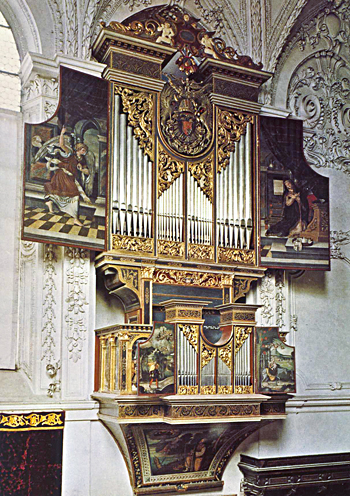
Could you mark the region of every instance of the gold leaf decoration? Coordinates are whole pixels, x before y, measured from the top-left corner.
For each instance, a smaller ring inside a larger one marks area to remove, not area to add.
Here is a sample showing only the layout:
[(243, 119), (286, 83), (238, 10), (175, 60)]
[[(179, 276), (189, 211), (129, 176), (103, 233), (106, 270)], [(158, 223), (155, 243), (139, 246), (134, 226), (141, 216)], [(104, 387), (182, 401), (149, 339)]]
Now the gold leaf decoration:
[(236, 301), (243, 296), (249, 291), (252, 281), (257, 280), (257, 278), (235, 278), (233, 282), (233, 289), (234, 287), (233, 295), (233, 299), (234, 303)]
[(222, 288), (221, 274), (215, 274), (195, 272), (177, 270), (173, 269), (156, 269), (154, 276), (154, 282), (162, 284), (169, 284), (188, 285), (204, 287), (209, 287)]
[(218, 386), (218, 394), (231, 394), (233, 393), (233, 389), (232, 385), (228, 386)]
[(199, 326), (197, 325), (179, 325), (179, 328), (189, 342), (196, 352), (197, 354), (198, 352), (199, 329)]
[(158, 153), (158, 199), (162, 194), (162, 193), (168, 189), (171, 185), (184, 171), (184, 162), (179, 161), (172, 158), (163, 148), (159, 146)]
[(3, 430), (9, 431), (10, 430), (18, 430), (45, 429), (52, 428), (56, 429), (63, 428), (64, 422), (64, 413), (56, 413), (52, 412), (52, 413), (43, 414), (39, 413), (23, 414), (12, 414), (8, 415), (0, 414), (0, 431)]
[(212, 395), (216, 393), (216, 387), (214, 386), (201, 386), (201, 394), (208, 395)]
[(210, 201), (213, 204), (213, 154), (203, 161), (196, 163), (188, 163), (188, 168), (191, 174), (198, 183), (201, 189)]
[(226, 168), (229, 163), (230, 155), (235, 149), (235, 142), (239, 141), (243, 133), (245, 135), (247, 123), (254, 123), (254, 118), (252, 115), (218, 109), (218, 122), (217, 135), (218, 157), (218, 172)]
[(181, 395), (197, 395), (198, 393), (198, 386), (179, 386), (178, 390), (178, 394)]
[(161, 255), (171, 257), (184, 257), (185, 251), (185, 244), (182, 242), (163, 240), (158, 240), (157, 243), (158, 254)]
[(120, 87), (115, 87), (116, 94), (121, 95), (123, 110), (128, 116), (128, 122), (134, 129), (134, 134), (137, 139), (139, 145), (150, 158), (154, 162), (154, 140), (153, 136), (154, 128), (154, 98), (152, 94), (142, 91), (132, 90), (128, 88)]
[(135, 237), (120, 235), (112, 235), (112, 250), (124, 250), (134, 252), (149, 253), (153, 253), (153, 239), (149, 238), (143, 238)]
[(254, 250), (247, 250), (227, 248), (222, 247), (218, 247), (218, 254), (219, 262), (230, 263), (238, 263), (250, 265), (255, 265), (255, 254)]
[(235, 394), (253, 394), (253, 386), (235, 386)]
[(232, 343), (229, 343), (229, 344), (223, 347), (219, 348), (218, 355), (221, 360), (225, 363), (230, 370), (232, 369)]
[(189, 257), (190, 259), (203, 260), (213, 260), (214, 258), (214, 247), (212, 246), (197, 244), (189, 244)]
[(246, 340), (252, 332), (253, 331), (253, 327), (235, 327), (235, 356), (239, 350), (243, 345)]
[(201, 354), (201, 369), (203, 369), (215, 356), (215, 348), (212, 348), (208, 346), (203, 343), (202, 345)]

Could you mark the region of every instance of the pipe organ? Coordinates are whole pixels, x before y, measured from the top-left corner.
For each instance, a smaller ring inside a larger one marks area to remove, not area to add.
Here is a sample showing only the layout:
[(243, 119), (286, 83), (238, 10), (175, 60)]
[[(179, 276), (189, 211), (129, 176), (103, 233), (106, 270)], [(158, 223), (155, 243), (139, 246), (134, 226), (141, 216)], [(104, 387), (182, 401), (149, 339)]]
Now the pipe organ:
[[(109, 159), (109, 201), (107, 250), (96, 258), (96, 269), (101, 272), (108, 292), (122, 300), (125, 310), (125, 323), (96, 330), (97, 347), (95, 397), (101, 402), (101, 418), (130, 456), (128, 461), (135, 494), (158, 494), (170, 491), (187, 491), (221, 487), (221, 473), (231, 447), (266, 422), (285, 417), (284, 405), (289, 393), (295, 391), (294, 350), (282, 341), (277, 328), (258, 328), (256, 314), (260, 306), (247, 303), (246, 296), (266, 270), (259, 265), (258, 249), (260, 241), (258, 175), (260, 108), (258, 97), (259, 86), (271, 76), (248, 57), (240, 56), (221, 39), (213, 37), (190, 13), (175, 5), (153, 7), (137, 13), (122, 23), (115, 22), (103, 27), (93, 47), (94, 58), (107, 65), (103, 75), (110, 83), (111, 107)], [(167, 440), (169, 453), (176, 443), (177, 469), (169, 463), (160, 436)], [(201, 422), (216, 424), (209, 429), (214, 437), (210, 440)], [(208, 459), (195, 455), (203, 450)]]

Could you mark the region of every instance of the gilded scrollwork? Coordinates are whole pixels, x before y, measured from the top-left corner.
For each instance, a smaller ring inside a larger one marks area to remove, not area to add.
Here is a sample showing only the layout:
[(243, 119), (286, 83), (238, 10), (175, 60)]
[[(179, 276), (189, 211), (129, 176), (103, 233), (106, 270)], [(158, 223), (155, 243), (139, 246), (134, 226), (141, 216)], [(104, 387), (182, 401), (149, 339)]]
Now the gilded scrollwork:
[(137, 269), (121, 267), (117, 267), (118, 272), (120, 281), (126, 284), (127, 288), (128, 287), (137, 293), (139, 293), (139, 270)]
[(215, 359), (215, 348), (210, 347), (202, 343), (201, 352), (201, 369), (203, 369), (214, 357)]
[(134, 237), (114, 234), (112, 237), (112, 250), (124, 250), (132, 252), (153, 253), (153, 239), (149, 238)]
[(255, 250), (250, 250), (236, 249), (230, 248), (218, 247), (218, 254), (219, 262), (228, 263), (237, 263), (251, 265), (255, 265)]
[(223, 169), (225, 169), (229, 162), (230, 153), (235, 150), (235, 143), (239, 141), (241, 137), (246, 131), (246, 127), (248, 123), (254, 123), (254, 118), (252, 115), (218, 109), (217, 145), (218, 159), (218, 165), (217, 169), (219, 173)]
[(144, 279), (152, 279), (153, 277), (154, 272), (155, 268), (153, 267), (144, 267), (142, 268), (141, 269), (141, 278)]
[(177, 391), (179, 395), (197, 395), (198, 393), (198, 386), (179, 386)]
[(220, 347), (218, 350), (218, 355), (221, 360), (226, 364), (229, 369), (233, 368), (232, 367), (232, 345), (230, 342), (229, 344), (223, 347)]
[(253, 394), (253, 386), (235, 386), (234, 390), (235, 394)]
[(199, 329), (199, 325), (190, 325), (182, 324), (178, 326), (181, 331), (191, 345), (198, 354)]
[(233, 387), (232, 385), (228, 386), (224, 385), (225, 386), (218, 386), (218, 394), (232, 394), (233, 392)]
[(201, 394), (204, 395), (212, 395), (216, 393), (216, 387), (214, 386), (201, 386)]
[(133, 127), (135, 136), (138, 140), (139, 145), (150, 158), (153, 162), (154, 158), (154, 97), (152, 94), (145, 92), (117, 86), (115, 89), (116, 94), (121, 95), (123, 110), (128, 116), (128, 123)]
[(23, 414), (10, 414), (8, 415), (0, 414), (0, 430), (5, 429), (7, 430), (12, 429), (14, 430), (19, 429), (23, 430), (38, 429), (59, 428), (63, 428), (64, 422), (64, 413), (56, 413), (52, 412), (52, 413), (43, 414), (39, 413)]
[(253, 331), (253, 327), (241, 327), (235, 326), (235, 356)]
[(215, 247), (206, 245), (198, 244), (189, 244), (188, 252), (189, 256), (190, 259), (203, 260), (213, 260), (214, 258), (214, 248)]
[(185, 244), (182, 242), (173, 241), (165, 240), (160, 240), (160, 238), (157, 242), (157, 250), (159, 255), (161, 255), (169, 257), (179, 257), (183, 258), (185, 254)]
[(257, 280), (256, 278), (235, 278), (233, 282), (233, 286), (234, 290), (233, 299), (234, 302), (248, 293), (250, 289), (252, 281)]
[(220, 274), (215, 274), (195, 272), (186, 271), (171, 269), (156, 269), (154, 275), (154, 282), (161, 284), (169, 284), (188, 285), (204, 287), (213, 287), (220, 288), (222, 287), (221, 276)]
[(158, 153), (158, 199), (162, 194), (162, 193), (168, 189), (171, 185), (184, 171), (184, 162), (174, 159), (165, 151), (163, 147), (159, 146)]
[(194, 163), (188, 163), (188, 168), (191, 174), (197, 182), (203, 192), (207, 197), (213, 204), (213, 159), (214, 157), (212, 153), (208, 158), (200, 162)]

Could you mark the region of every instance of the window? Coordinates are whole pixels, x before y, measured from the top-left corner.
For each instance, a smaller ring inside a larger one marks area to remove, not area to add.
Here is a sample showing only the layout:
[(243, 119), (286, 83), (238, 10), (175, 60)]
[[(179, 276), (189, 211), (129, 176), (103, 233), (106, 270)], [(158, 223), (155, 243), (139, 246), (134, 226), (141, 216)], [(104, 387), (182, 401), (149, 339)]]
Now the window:
[(21, 84), (19, 76), (20, 61), (19, 56), (13, 35), (11, 29), (3, 15), (0, 13), (0, 108), (18, 111), (20, 110), (20, 92)]

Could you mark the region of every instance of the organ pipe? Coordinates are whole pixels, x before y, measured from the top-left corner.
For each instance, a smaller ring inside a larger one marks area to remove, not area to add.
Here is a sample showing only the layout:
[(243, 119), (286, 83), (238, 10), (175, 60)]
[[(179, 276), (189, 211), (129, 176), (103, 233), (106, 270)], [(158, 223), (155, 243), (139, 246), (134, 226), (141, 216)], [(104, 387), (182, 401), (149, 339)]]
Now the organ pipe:
[(114, 134), (113, 180), (112, 189), (112, 207), (113, 233), (131, 236), (152, 237), (152, 169), (153, 165), (140, 146), (138, 140), (134, 135), (132, 126), (127, 124), (127, 115), (121, 111), (121, 97), (116, 94), (115, 99)]
[(224, 247), (249, 249), (251, 245), (252, 226), (252, 124), (247, 122), (246, 132), (236, 144), (235, 149), (231, 154), (228, 165), (218, 173), (217, 186), (217, 241), (218, 245)]

